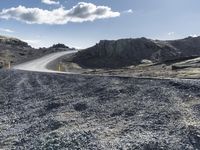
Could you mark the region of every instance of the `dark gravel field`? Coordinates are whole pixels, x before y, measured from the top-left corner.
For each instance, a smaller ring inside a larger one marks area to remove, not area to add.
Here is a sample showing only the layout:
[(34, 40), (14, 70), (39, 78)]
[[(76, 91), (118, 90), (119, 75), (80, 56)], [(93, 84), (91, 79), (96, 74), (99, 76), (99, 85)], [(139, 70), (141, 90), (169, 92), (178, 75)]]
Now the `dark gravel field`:
[(0, 149), (10, 149), (17, 150), (30, 149), (55, 150), (70, 149), (93, 150), (97, 149), (102, 150), (116, 149), (123, 150), (135, 150), (133, 149), (150, 150), (170, 149), (177, 150), (195, 150), (200, 149), (200, 80), (190, 80), (170, 79), (166, 80), (156, 79), (144, 79), (120, 77), (102, 77), (94, 76), (72, 75), (53, 74), (18, 71), (12, 71), (0, 70)]

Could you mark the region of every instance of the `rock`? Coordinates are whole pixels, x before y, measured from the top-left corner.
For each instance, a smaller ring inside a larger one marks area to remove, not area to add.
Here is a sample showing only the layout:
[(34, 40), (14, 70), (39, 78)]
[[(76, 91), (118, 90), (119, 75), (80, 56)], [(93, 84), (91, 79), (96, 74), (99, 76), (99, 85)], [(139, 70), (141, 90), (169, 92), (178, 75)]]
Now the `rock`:
[(63, 105), (61, 103), (57, 103), (51, 102), (53, 103), (49, 103), (45, 108), (47, 111), (51, 111), (52, 109), (56, 109), (60, 107), (61, 106)]
[(195, 58), (184, 61), (179, 62), (172, 65), (172, 70), (175, 70), (189, 68), (200, 68), (200, 57), (196, 57), (198, 58)]
[(83, 111), (87, 109), (87, 104), (82, 102), (78, 103), (77, 103), (73, 105), (75, 110), (78, 111)]
[(199, 150), (200, 148), (200, 132), (198, 128), (191, 126), (189, 126), (189, 130), (188, 137), (191, 143), (193, 144), (194, 148), (194, 149)]

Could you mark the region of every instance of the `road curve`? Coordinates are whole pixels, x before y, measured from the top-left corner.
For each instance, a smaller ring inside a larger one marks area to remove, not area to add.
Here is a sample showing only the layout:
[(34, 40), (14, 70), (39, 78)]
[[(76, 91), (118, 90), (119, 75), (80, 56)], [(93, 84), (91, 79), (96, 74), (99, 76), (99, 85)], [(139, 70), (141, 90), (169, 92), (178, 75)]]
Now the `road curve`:
[[(50, 63), (65, 55), (75, 53), (79, 51), (75, 50), (72, 50), (74, 51), (70, 51), (58, 52), (46, 55), (40, 58), (23, 63), (12, 67), (12, 69), (28, 71), (41, 72), (55, 73), (68, 74), (81, 74), (79, 73), (71, 71), (65, 72), (52, 70), (47, 67)], [(161, 77), (146, 77), (130, 76), (116, 75), (112, 75), (94, 74), (86, 74), (84, 75), (90, 76), (98, 76), (111, 77), (115, 77), (132, 78), (146, 79), (161, 80), (178, 80), (179, 78)], [(194, 79), (189, 78), (185, 78), (181, 80), (188, 80), (199, 79), (197, 78), (192, 78)], [(85, 74), (82, 74), (83, 75)]]
[(57, 52), (55, 53), (49, 54), (40, 58), (26, 62), (12, 67), (12, 69), (22, 70), (31, 71), (41, 72), (58, 73), (69, 73), (67, 72), (63, 72), (51, 70), (47, 68), (47, 65), (51, 62), (65, 55), (75, 53), (78, 51), (74, 50), (72, 51)]

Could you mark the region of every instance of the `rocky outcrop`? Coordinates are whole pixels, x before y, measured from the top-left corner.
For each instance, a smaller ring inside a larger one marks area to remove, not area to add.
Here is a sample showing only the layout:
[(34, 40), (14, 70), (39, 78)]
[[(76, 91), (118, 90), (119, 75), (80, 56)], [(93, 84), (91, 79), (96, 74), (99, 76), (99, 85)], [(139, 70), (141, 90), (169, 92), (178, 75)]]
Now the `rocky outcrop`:
[(113, 41), (104, 40), (100, 42), (94, 46), (85, 50), (81, 51), (75, 55), (72, 61), (78, 63), (80, 66), (88, 68), (117, 68), (127, 66), (140, 64), (144, 59), (149, 60), (156, 63), (162, 63), (168, 61), (176, 60), (178, 59), (182, 59), (186, 57), (200, 56), (200, 37), (194, 38), (189, 37), (181, 40), (167, 41), (152, 40), (144, 38), (132, 39), (121, 39), (116, 41), (112, 40)]
[(192, 59), (191, 59), (184, 61), (179, 62), (172, 65), (172, 70), (183, 69), (188, 68), (192, 69), (193, 68), (200, 68), (200, 57)]

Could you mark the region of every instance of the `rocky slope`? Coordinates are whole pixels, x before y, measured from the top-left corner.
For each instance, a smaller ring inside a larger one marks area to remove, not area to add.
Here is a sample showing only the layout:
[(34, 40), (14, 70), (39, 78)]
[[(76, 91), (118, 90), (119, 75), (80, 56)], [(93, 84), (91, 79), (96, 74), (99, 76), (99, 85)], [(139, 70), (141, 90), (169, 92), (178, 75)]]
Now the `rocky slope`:
[(141, 64), (142, 60), (147, 60), (156, 63), (163, 63), (169, 61), (180, 60), (193, 57), (200, 56), (200, 37), (193, 38), (189, 37), (184, 39), (171, 41), (165, 41), (153, 40), (144, 38), (132, 39), (123, 39), (115, 41), (110, 41), (106, 40), (102, 41), (94, 46), (85, 50), (79, 52), (72, 58), (72, 62), (74, 62), (85, 68), (118, 68), (132, 65), (136, 65)]
[(125, 149), (156, 150), (181, 150), (185, 149), (190, 150), (195, 150), (200, 149), (200, 80), (163, 80), (114, 77), (83, 76), (81, 75), (64, 75), (15, 71), (8, 71), (0, 70), (0, 149), (13, 149), (17, 150), (30, 149), (70, 149), (104, 150), (111, 149)]
[(17, 64), (34, 59), (45, 55), (51, 53), (61, 51), (69, 50), (69, 47), (68, 47), (63, 44), (58, 44), (51, 46), (53, 47), (45, 48), (35, 49), (28, 45), (27, 43), (15, 38), (6, 37), (4, 36), (0, 36), (0, 69), (3, 65), (3, 62), (11, 61), (11, 65)]

